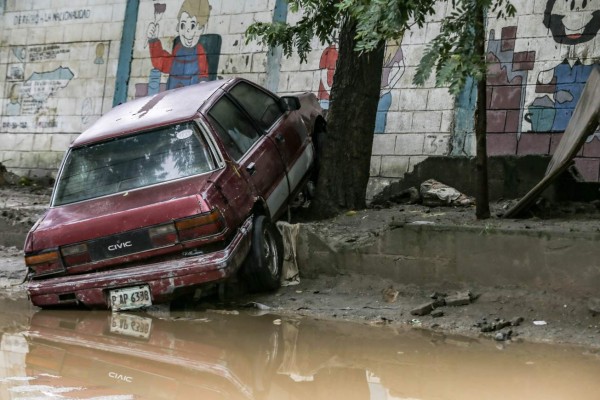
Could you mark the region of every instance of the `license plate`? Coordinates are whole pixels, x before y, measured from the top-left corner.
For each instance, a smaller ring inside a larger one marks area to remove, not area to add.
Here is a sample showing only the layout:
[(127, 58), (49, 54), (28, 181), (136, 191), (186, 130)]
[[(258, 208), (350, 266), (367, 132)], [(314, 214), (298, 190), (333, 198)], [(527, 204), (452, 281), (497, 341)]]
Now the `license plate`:
[(149, 339), (152, 325), (152, 319), (133, 315), (118, 313), (120, 314), (112, 314), (111, 319), (110, 332), (116, 334), (139, 338)]
[(150, 306), (152, 305), (151, 294), (148, 286), (137, 286), (112, 290), (109, 292), (111, 308), (114, 311), (133, 309)]

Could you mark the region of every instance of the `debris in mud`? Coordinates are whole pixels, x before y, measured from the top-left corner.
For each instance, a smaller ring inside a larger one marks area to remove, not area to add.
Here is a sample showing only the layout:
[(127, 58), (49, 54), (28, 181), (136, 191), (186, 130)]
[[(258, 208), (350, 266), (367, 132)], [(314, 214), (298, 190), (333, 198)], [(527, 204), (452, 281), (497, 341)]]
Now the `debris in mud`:
[(382, 290), (382, 294), (384, 301), (388, 303), (392, 303), (396, 301), (399, 293), (399, 291), (394, 289), (393, 286), (389, 286), (389, 287)]
[(423, 205), (434, 207), (446, 205), (459, 206), (470, 206), (474, 204), (474, 198), (465, 195), (454, 188), (433, 179), (429, 179), (421, 184), (420, 191)]
[(476, 297), (469, 291), (465, 291), (461, 292), (458, 292), (452, 295), (447, 296), (445, 299), (447, 306), (462, 306), (470, 304)]
[(510, 330), (506, 332), (497, 332), (494, 336), (494, 340), (497, 341), (506, 341), (511, 340), (513, 332), (514, 331)]
[[(467, 290), (467, 291), (458, 292), (448, 296), (444, 293), (433, 292), (430, 296), (432, 300), (418, 306), (410, 311), (411, 315), (419, 316), (428, 315), (438, 308), (445, 306), (459, 306), (468, 305), (478, 297), (471, 293), (473, 292)], [(434, 317), (440, 317), (444, 315), (443, 310), (440, 315), (438, 311)]]
[(416, 187), (411, 187), (401, 191), (395, 195), (390, 197), (389, 201), (393, 203), (404, 204), (414, 204), (419, 203), (421, 199), (419, 191)]
[(600, 315), (600, 298), (593, 298), (588, 301), (588, 309), (594, 317), (598, 315)]
[(487, 320), (484, 316), (481, 320), (474, 324), (474, 327), (480, 328), (481, 333), (486, 333), (498, 331), (507, 327), (514, 327), (519, 326), (524, 320), (524, 318), (519, 316), (514, 318), (509, 321), (501, 318), (496, 318), (491, 322)]
[(497, 319), (492, 322), (488, 322), (486, 318), (484, 318), (479, 322), (474, 325), (479, 328), (481, 332), (486, 333), (497, 331), (509, 326), (511, 326), (511, 322), (503, 319)]
[(434, 305), (435, 301), (432, 301), (425, 303), (418, 306), (410, 311), (410, 314), (413, 315), (418, 316), (422, 316), (430, 314), (434, 309)]
[(264, 304), (256, 302), (250, 302), (245, 304), (244, 303), (243, 307), (250, 308), (255, 308), (259, 310), (269, 310), (272, 308)]

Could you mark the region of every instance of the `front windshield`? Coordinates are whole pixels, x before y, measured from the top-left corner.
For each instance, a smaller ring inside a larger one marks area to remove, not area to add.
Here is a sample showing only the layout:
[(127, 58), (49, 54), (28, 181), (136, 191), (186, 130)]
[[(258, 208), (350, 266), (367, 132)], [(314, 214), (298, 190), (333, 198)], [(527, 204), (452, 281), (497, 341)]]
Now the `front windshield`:
[(130, 136), (119, 138), (93, 145), (73, 149), (69, 153), (58, 181), (53, 205), (56, 206), (89, 199), (203, 173), (215, 169), (215, 164), (208, 147), (199, 134), (197, 127), (194, 123), (188, 122)]

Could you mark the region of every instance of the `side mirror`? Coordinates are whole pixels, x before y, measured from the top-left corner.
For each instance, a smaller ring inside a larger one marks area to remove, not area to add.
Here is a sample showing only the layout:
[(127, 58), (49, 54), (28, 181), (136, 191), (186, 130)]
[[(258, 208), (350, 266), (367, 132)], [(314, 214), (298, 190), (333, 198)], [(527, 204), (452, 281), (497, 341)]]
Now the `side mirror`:
[(284, 96), (280, 98), (280, 103), (282, 110), (287, 111), (293, 111), (298, 110), (301, 108), (301, 104), (299, 98), (295, 96)]

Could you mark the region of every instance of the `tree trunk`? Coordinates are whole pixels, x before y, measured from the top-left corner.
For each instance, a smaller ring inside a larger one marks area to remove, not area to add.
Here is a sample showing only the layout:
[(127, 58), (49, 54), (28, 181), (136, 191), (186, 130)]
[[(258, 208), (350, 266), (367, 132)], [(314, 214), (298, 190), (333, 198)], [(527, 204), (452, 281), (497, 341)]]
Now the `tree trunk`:
[[(476, 203), (476, 219), (486, 219), (490, 217), (489, 203), (488, 184), (487, 151), (486, 137), (487, 123), (487, 107), (486, 74), (484, 69), (482, 78), (478, 81), (477, 88), (477, 103), (475, 115), (476, 158), (476, 174), (477, 190), (475, 195)], [(477, 15), (475, 27), (476, 47), (477, 52), (484, 60), (486, 59), (485, 48), (485, 10), (483, 6), (477, 6)]]
[(360, 53), (354, 51), (355, 45), (356, 24), (354, 20), (348, 18), (340, 29), (339, 40), (338, 59), (330, 96), (331, 102), (328, 114), (327, 133), (324, 138), (316, 194), (313, 204), (313, 211), (317, 217), (324, 218), (333, 216), (344, 210), (365, 208), (366, 187), (368, 182), (377, 108), (380, 95), (381, 75), (383, 66), (384, 46), (383, 42), (372, 52)]

